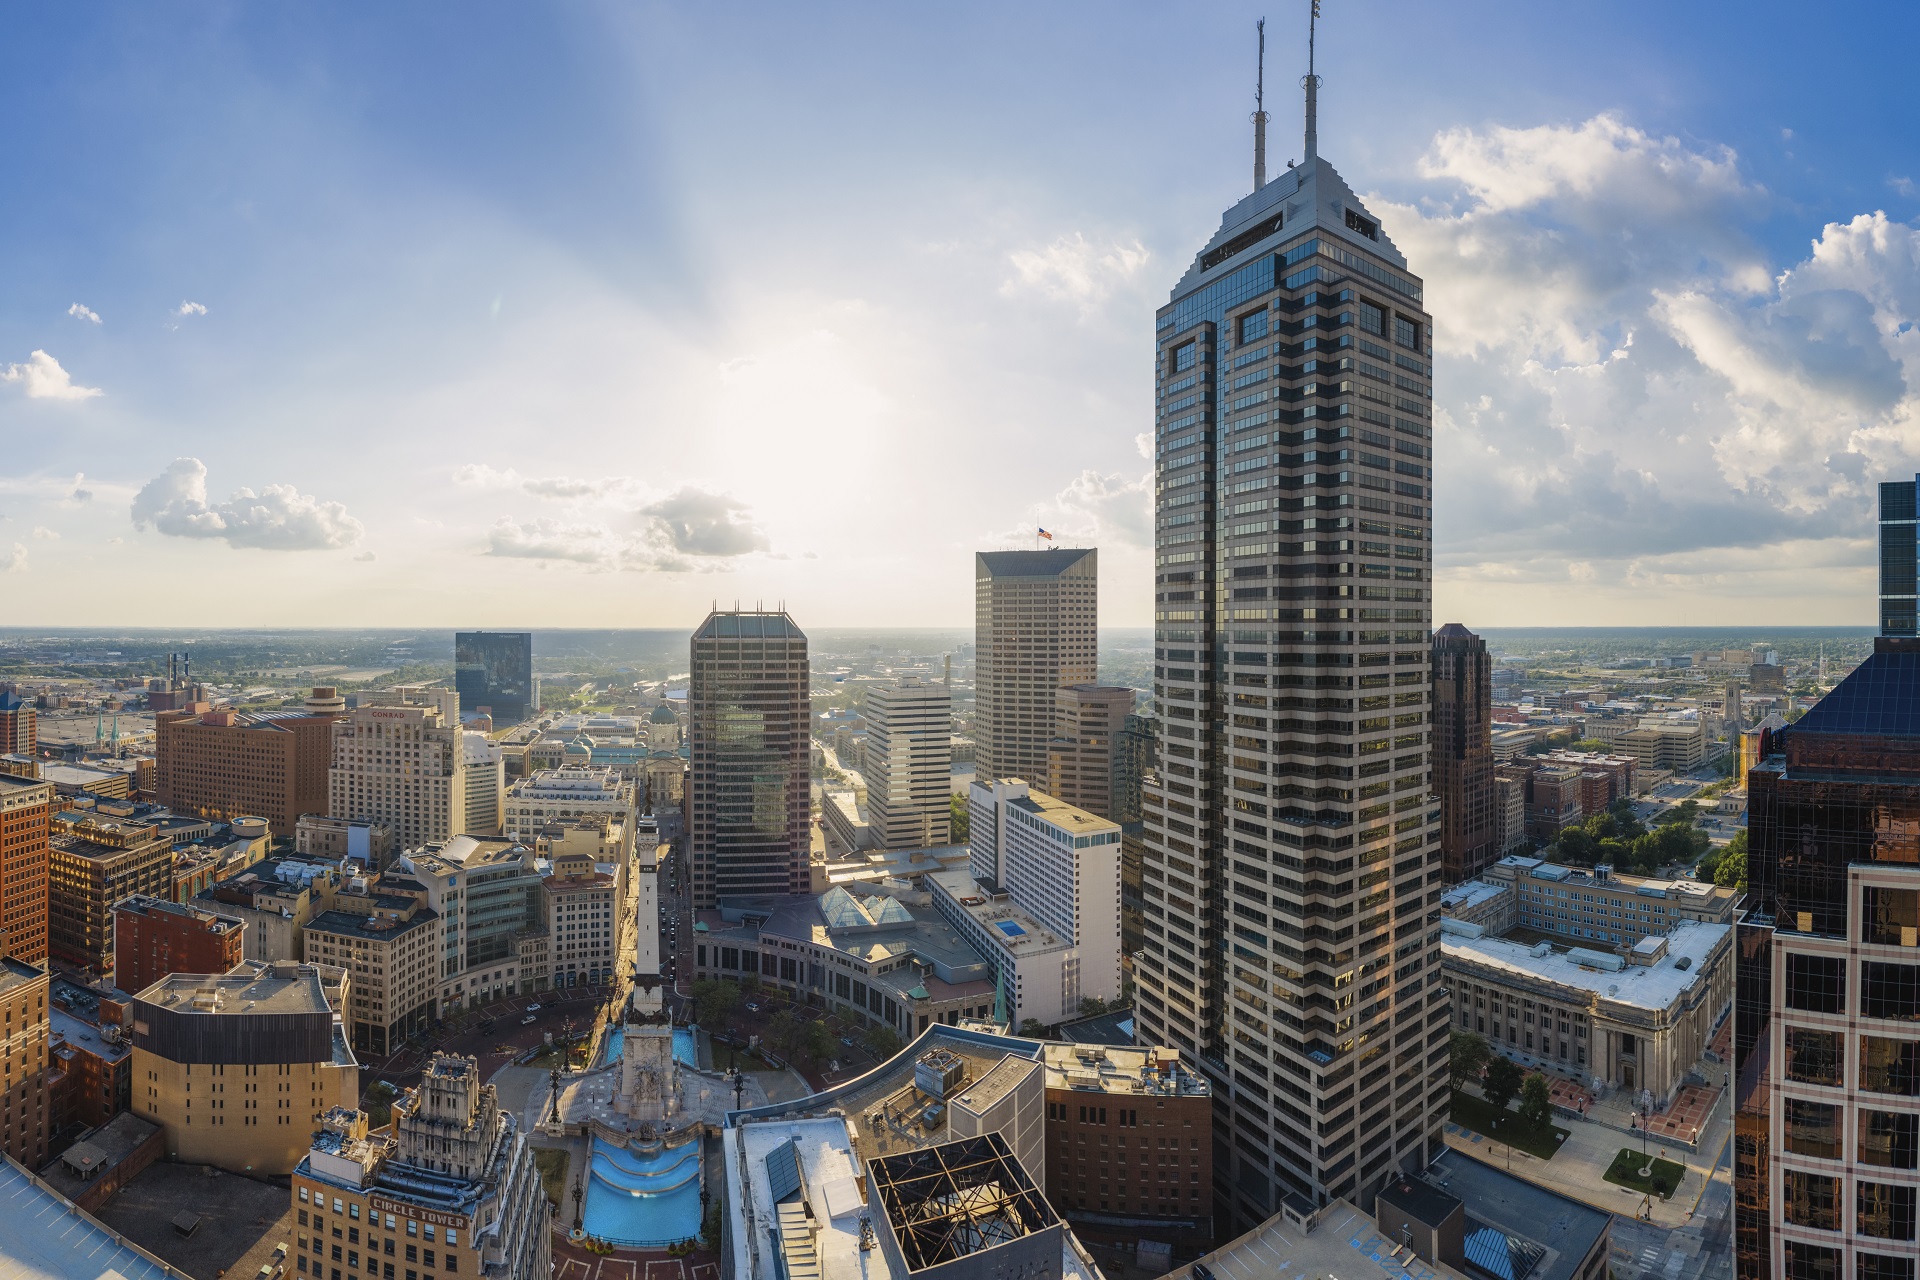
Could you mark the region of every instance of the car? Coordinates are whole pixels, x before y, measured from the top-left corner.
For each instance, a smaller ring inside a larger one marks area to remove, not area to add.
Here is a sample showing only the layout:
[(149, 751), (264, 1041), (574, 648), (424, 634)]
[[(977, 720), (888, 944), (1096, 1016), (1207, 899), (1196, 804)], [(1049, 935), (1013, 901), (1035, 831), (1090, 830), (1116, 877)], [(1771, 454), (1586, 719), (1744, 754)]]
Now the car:
[(534, 1002), (525, 1007), (528, 1013), (536, 1013), (542, 1008), (541, 1004)]
[(538, 1019), (532, 1015), (527, 1015), (521, 1019), (521, 1025), (533, 1025)]

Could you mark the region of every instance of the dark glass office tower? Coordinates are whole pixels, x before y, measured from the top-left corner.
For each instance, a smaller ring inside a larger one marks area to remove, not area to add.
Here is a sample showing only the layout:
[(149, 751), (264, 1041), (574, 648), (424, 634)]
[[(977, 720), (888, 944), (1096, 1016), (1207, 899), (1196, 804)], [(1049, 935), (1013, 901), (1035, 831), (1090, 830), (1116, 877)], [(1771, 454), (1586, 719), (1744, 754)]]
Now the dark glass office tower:
[(455, 686), (463, 714), (487, 709), (498, 726), (511, 725), (527, 719), (533, 710), (532, 634), (469, 632), (455, 634)]
[(1879, 536), (1880, 598), (1880, 631), (1882, 635), (1915, 636), (1920, 622), (1920, 557), (1915, 546), (1920, 524), (1916, 517), (1916, 481), (1893, 481), (1880, 484)]
[(1880, 637), (1871, 656), (1798, 722), (1765, 735), (1749, 783), (1749, 887), (1737, 925), (1735, 1029), (1735, 1240), (1737, 1272), (1745, 1280), (1816, 1277), (1914, 1280), (1917, 1198), (1920, 1194), (1920, 638)]
[(1491, 742), (1491, 660), (1484, 640), (1455, 622), (1435, 631), (1432, 643), (1434, 718), (1432, 761), (1434, 788), (1441, 802), (1443, 863), (1448, 884), (1475, 877), (1498, 857), (1497, 793)]
[(806, 893), (809, 886), (810, 673), (807, 638), (785, 612), (713, 612), (692, 636), (688, 739), (690, 752), (689, 807), (692, 883), (696, 909), (709, 909), (725, 896)]
[(1216, 1212), (1228, 1233), (1269, 1217), (1286, 1201), (1306, 1207), (1345, 1195), (1364, 1205), (1395, 1171), (1420, 1169), (1437, 1150), (1447, 1093), (1448, 1002), (1439, 982), (1440, 813), (1430, 782), (1431, 326), (1420, 282), (1381, 224), (1314, 147), (1310, 120), (1304, 161), (1234, 205), (1156, 315), (1156, 691), (1161, 717), (1157, 774), (1145, 785), (1144, 940), (1136, 962), (1139, 1040), (1186, 1049), (1213, 1082)]

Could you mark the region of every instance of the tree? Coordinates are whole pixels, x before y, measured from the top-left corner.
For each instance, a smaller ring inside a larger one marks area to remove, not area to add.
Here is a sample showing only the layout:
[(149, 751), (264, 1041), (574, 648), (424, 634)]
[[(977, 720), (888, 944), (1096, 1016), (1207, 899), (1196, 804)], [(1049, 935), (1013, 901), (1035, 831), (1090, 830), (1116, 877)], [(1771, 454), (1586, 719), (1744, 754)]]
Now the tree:
[(1106, 1002), (1101, 998), (1088, 996), (1080, 999), (1078, 1011), (1082, 1017), (1092, 1017), (1102, 1015), (1108, 1011)]
[(832, 1054), (835, 1043), (834, 1037), (822, 1023), (816, 1021), (806, 1023), (800, 1037), (800, 1049), (804, 1056), (815, 1062), (826, 1059)]
[(1562, 831), (1554, 847), (1557, 852), (1554, 861), (1584, 866), (1593, 866), (1599, 845), (1583, 827), (1576, 825)]
[(1572, 743), (1570, 749), (1577, 752), (1596, 754), (1604, 754), (1607, 750), (1607, 743), (1602, 739), (1585, 738)]
[(1656, 828), (1676, 823), (1682, 823), (1690, 827), (1699, 816), (1700, 808), (1696, 800), (1688, 799), (1667, 809), (1655, 818), (1654, 823)]
[(969, 812), (966, 795), (955, 794), (950, 797), (950, 810), (951, 840), (956, 844), (963, 844), (968, 841), (970, 833)]
[(1747, 886), (1748, 874), (1748, 833), (1743, 830), (1736, 834), (1722, 852), (1713, 874), (1713, 884), (1744, 892)]
[(1456, 1030), (1451, 1035), (1449, 1066), (1452, 1087), (1457, 1090), (1470, 1080), (1476, 1078), (1487, 1063), (1491, 1050), (1483, 1036), (1468, 1031)]
[(1527, 1075), (1522, 1086), (1519, 1114), (1527, 1126), (1537, 1131), (1545, 1128), (1551, 1116), (1550, 1086), (1543, 1074), (1535, 1072)]
[(783, 1010), (769, 1018), (766, 1034), (767, 1043), (783, 1056), (790, 1056), (798, 1043), (801, 1031), (799, 1020), (790, 1012)]
[(1020, 1025), (1018, 1034), (1025, 1038), (1038, 1039), (1046, 1038), (1046, 1027), (1035, 1018), (1027, 1018)]
[(1487, 1101), (1497, 1110), (1505, 1110), (1510, 1102), (1521, 1087), (1525, 1074), (1522, 1068), (1510, 1059), (1496, 1054), (1489, 1059), (1483, 1081), (1483, 1092)]
[(735, 983), (720, 980), (706, 979), (694, 982), (692, 989), (693, 998), (698, 1015), (710, 1027), (724, 1026), (742, 1003), (739, 988)]
[(883, 1024), (875, 1024), (863, 1035), (863, 1044), (875, 1057), (884, 1060), (890, 1058), (899, 1052), (902, 1046), (900, 1039), (893, 1029)]

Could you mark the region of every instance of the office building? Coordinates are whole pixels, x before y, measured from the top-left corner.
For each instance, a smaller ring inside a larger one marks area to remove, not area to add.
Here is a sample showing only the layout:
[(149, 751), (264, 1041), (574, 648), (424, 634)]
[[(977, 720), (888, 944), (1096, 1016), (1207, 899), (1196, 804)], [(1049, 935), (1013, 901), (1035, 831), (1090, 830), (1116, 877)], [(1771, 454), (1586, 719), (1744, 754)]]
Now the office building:
[(1158, 726), (1155, 717), (1138, 714), (1128, 714), (1116, 741), (1113, 791), (1114, 811), (1107, 815), (1126, 827), (1140, 824), (1143, 817), (1143, 783), (1146, 776), (1153, 770)]
[(1441, 805), (1444, 879), (1451, 883), (1476, 876), (1499, 856), (1497, 797), (1491, 741), (1492, 712), (1491, 661), (1484, 640), (1456, 622), (1436, 630), (1432, 639), (1433, 723), (1432, 767), (1434, 788)]
[(1097, 550), (1088, 548), (976, 553), (976, 596), (974, 737), (979, 778), (1019, 777), (1036, 781), (1047, 777), (1048, 747), (1056, 729), (1056, 691), (1063, 686), (1097, 681)]
[(1146, 787), (1145, 946), (1134, 959), (1138, 1035), (1187, 1054), (1215, 1090), (1217, 1216), (1229, 1231), (1276, 1213), (1284, 1197), (1369, 1199), (1390, 1176), (1423, 1167), (1438, 1147), (1447, 1098), (1448, 1007), (1438, 979), (1441, 822), (1430, 779), (1432, 329), (1420, 281), (1379, 222), (1315, 148), (1310, 97), (1305, 158), (1231, 208), (1156, 316), (1156, 696), (1161, 714), (1158, 776)]
[(314, 917), (303, 929), (303, 948), (307, 964), (340, 967), (348, 972), (351, 982), (349, 997), (338, 1010), (356, 1052), (379, 1058), (394, 1052), (407, 1038), (428, 1028), (437, 1015), (441, 964), (441, 922), (439, 914), (410, 897), (369, 889), (343, 891), (335, 897), (337, 906)]
[(165, 1129), (169, 1157), (263, 1178), (291, 1174), (306, 1150), (318, 1119), (333, 1107), (357, 1104), (360, 1071), (335, 1018), (352, 984), (337, 968), (285, 962), (271, 965), (244, 963), (228, 972), (172, 975), (137, 992), (131, 1010), (135, 1114)]
[(1046, 793), (1070, 805), (1100, 817), (1118, 821), (1119, 739), (1129, 719), (1135, 692), (1126, 686), (1066, 685), (1055, 691), (1055, 726), (1048, 748), (1048, 767), (1044, 776)]
[[(1882, 635), (1870, 656), (1798, 721), (1764, 735), (1759, 764), (1748, 773), (1749, 880), (1737, 928), (1734, 1154), (1736, 1266), (1740, 1277), (1892, 1277), (1913, 1275), (1920, 1162), (1920, 713), (1920, 638)], [(1883, 604), (1883, 617), (1911, 626), (1911, 582)], [(1912, 516), (1910, 488), (1899, 506), (1882, 487), (1882, 518)]]
[(36, 778), (0, 774), (0, 953), (33, 964), (47, 959), (50, 843), (54, 793), (52, 785)]
[(0, 690), (0, 755), (12, 754), (28, 757), (37, 756), (37, 712), (32, 702), (11, 689)]
[(548, 906), (542, 888), (543, 870), (535, 845), (527, 842), (459, 836), (448, 842), (430, 844), (401, 856), (374, 889), (380, 895), (409, 898), (438, 917), (439, 943), (438, 999), (443, 1016), (462, 1008), (545, 987), (550, 977), (547, 923)]
[(1047, 1154), (1043, 1178), (1049, 1202), (1072, 1222), (1194, 1242), (1211, 1240), (1214, 1166), (1211, 1088), (1205, 1078), (1190, 1070), (1175, 1051), (1147, 1047), (1136, 1049), (1073, 1044), (1044, 1044)]
[(376, 872), (384, 870), (391, 863), (395, 850), (392, 829), (382, 822), (356, 821), (319, 814), (302, 814), (294, 829), (294, 852), (301, 856), (337, 863), (353, 863), (365, 871)]
[(1497, 832), (1497, 850), (1503, 856), (1515, 850), (1532, 846), (1526, 831), (1526, 796), (1530, 769), (1505, 765), (1497, 767), (1495, 776)]
[(301, 814), (329, 812), (328, 773), (332, 757), (332, 726), (345, 707), (334, 688), (313, 688), (308, 707), (300, 711), (241, 712), (230, 710), (182, 710), (155, 714), (156, 787), (159, 803), (177, 812), (224, 820), (246, 815), (264, 816), (276, 837), (290, 837)]
[(868, 820), (875, 847), (891, 850), (946, 846), (951, 840), (951, 701), (949, 687), (908, 677), (889, 684), (874, 684), (865, 694), (863, 714), (868, 730), (864, 763), (858, 765), (866, 783)]
[(458, 722), (457, 699), (450, 691), (418, 688), (397, 688), (374, 695), (380, 700), (359, 706), (332, 723), (332, 763), (327, 814), (350, 821), (378, 823), (388, 828), (401, 849), (449, 839), (466, 831), (465, 740)]
[(120, 902), (114, 907), (115, 953), (114, 985), (126, 992), (140, 992), (171, 974), (224, 974), (244, 961), (245, 922), (236, 917), (139, 893)]
[(1485, 1036), (1493, 1048), (1529, 1068), (1636, 1096), (1643, 1090), (1651, 1092), (1657, 1108), (1666, 1109), (1729, 1013), (1732, 995), (1731, 926), (1687, 920), (1665, 933), (1646, 936), (1620, 951), (1575, 946), (1565, 948), (1488, 936), (1480, 925), (1449, 918), (1442, 923), (1443, 973), (1452, 992), (1457, 1028)]
[(1916, 549), (1920, 542), (1920, 510), (1916, 506), (1916, 480), (1885, 481), (1879, 485), (1879, 579), (1880, 635), (1910, 638), (1920, 633), (1917, 624), (1916, 593), (1920, 591), (1920, 558)]
[[(1003, 894), (1073, 948), (1060, 999), (1071, 1017), (1081, 999), (1116, 1000), (1120, 985), (1120, 825), (1086, 812), (1015, 780), (976, 783), (968, 790), (972, 879), (979, 882), (976, 894), (990, 898)], [(959, 890), (955, 897), (974, 896)]]
[(173, 850), (165, 835), (150, 825), (80, 813), (57, 818), (50, 841), (48, 907), (49, 956), (51, 963), (96, 981), (111, 982), (115, 968), (114, 906), (137, 893), (167, 900), (171, 893)]
[(0, 1077), (0, 1151), (30, 1168), (37, 1168), (45, 1161), (53, 1127), (47, 1080), (49, 1061), (49, 976), (43, 969), (11, 956), (0, 957), (0, 1013), (5, 1029), (5, 1075)]
[(464, 833), (480, 836), (496, 836), (501, 834), (506, 789), (504, 755), (501, 749), (484, 734), (469, 730), (464, 732), (466, 793)]
[[(583, 983), (607, 983), (613, 980), (621, 923), (619, 883), (616, 871), (602, 870), (592, 852), (560, 853), (551, 859), (551, 873), (543, 881), (551, 981), (554, 987), (568, 987)], [(652, 968), (640, 967), (637, 972), (658, 973), (657, 899), (652, 917), (642, 916), (641, 930), (644, 947), (650, 947), (655, 957)]]
[(809, 891), (810, 672), (806, 637), (785, 612), (714, 611), (692, 635), (688, 734), (690, 749), (689, 849), (694, 907), (711, 909), (719, 898), (736, 895), (799, 894)]
[(264, 963), (305, 960), (304, 927), (316, 916), (333, 908), (336, 897), (348, 880), (339, 860), (298, 854), (265, 860), (198, 893), (192, 901), (199, 907), (243, 921), (243, 959)]
[(1614, 737), (1609, 748), (1616, 754), (1633, 757), (1641, 770), (1661, 769), (1681, 773), (1696, 769), (1705, 761), (1707, 746), (1706, 724), (1695, 714), (1677, 715), (1643, 717), (1639, 726)]
[(624, 778), (617, 769), (587, 765), (566, 765), (540, 770), (514, 783), (507, 793), (503, 826), (506, 837), (530, 842), (549, 827), (565, 826), (587, 820), (631, 829), (635, 805), (635, 783)]
[(528, 719), (536, 708), (532, 662), (532, 633), (463, 632), (455, 634), (455, 687), (461, 712), (490, 714), (496, 728), (504, 728)]
[(393, 1104), (391, 1128), (371, 1131), (366, 1115), (348, 1103), (325, 1114), (292, 1178), (297, 1236), (286, 1276), (330, 1280), (343, 1264), (331, 1252), (345, 1243), (344, 1275), (384, 1280), (386, 1267), (422, 1280), (547, 1280), (552, 1273), (549, 1206), (517, 1116), (499, 1102), (494, 1085), (482, 1084), (475, 1059), (436, 1053), (417, 1084)]

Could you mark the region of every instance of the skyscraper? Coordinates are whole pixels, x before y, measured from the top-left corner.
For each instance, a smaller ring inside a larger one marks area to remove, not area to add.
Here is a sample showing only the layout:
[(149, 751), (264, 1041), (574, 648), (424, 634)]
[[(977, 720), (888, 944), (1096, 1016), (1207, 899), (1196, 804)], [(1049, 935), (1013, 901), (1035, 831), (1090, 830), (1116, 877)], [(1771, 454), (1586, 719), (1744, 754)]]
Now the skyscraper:
[(688, 736), (690, 752), (690, 839), (693, 898), (696, 909), (711, 909), (719, 896), (805, 893), (809, 886), (810, 829), (809, 825), (810, 677), (807, 638), (785, 612), (741, 612), (712, 612), (692, 636)]
[(1146, 785), (1144, 949), (1136, 956), (1138, 1040), (1187, 1049), (1214, 1084), (1217, 1212), (1233, 1227), (1259, 1222), (1281, 1207), (1349, 1196), (1365, 1204), (1394, 1171), (1420, 1169), (1437, 1149), (1447, 1092), (1448, 1003), (1438, 981), (1440, 825), (1429, 772), (1431, 330), (1419, 281), (1377, 220), (1316, 150), (1311, 70), (1304, 160), (1233, 206), (1156, 316), (1156, 694), (1162, 711), (1158, 775)]
[(1117, 774), (1117, 742), (1131, 713), (1135, 691), (1129, 687), (1079, 684), (1060, 687), (1055, 694), (1056, 717), (1053, 738), (1049, 744), (1047, 773), (1039, 781), (1047, 793), (1068, 804), (1102, 817), (1121, 822), (1116, 794)]
[(880, 849), (913, 849), (947, 845), (951, 838), (952, 750), (951, 698), (947, 686), (908, 677), (890, 685), (875, 685), (867, 691), (862, 714), (867, 726), (866, 758), (862, 771), (866, 782), (869, 825)]
[(489, 711), (496, 725), (507, 726), (527, 719), (533, 709), (532, 634), (468, 632), (455, 635), (455, 687), (463, 712)]
[(333, 721), (328, 813), (335, 818), (385, 824), (400, 850), (412, 850), (427, 842), (447, 840), (466, 832), (466, 747), (458, 721), (458, 698), (452, 691), (414, 686), (402, 686), (373, 695), (379, 699)]
[[(1911, 1280), (1915, 1274), (1916, 1199), (1920, 1197), (1920, 846), (1920, 639), (1912, 636), (1912, 484), (1882, 484), (1882, 631), (1870, 656), (1795, 724), (1758, 730), (1760, 762), (1749, 771), (1748, 889), (1736, 927), (1734, 1170), (1736, 1269), (1742, 1280), (1824, 1276)], [(1906, 528), (1907, 582), (1900, 592), (1887, 591), (1887, 530)]]
[(1063, 685), (1090, 683), (1097, 677), (1097, 551), (1089, 548), (976, 553), (975, 713), (976, 776), (982, 779), (1020, 777), (1038, 786), (1047, 775), (1048, 746), (1055, 730), (1055, 691)]
[(1453, 883), (1476, 876), (1499, 857), (1497, 795), (1491, 740), (1491, 661), (1484, 640), (1455, 622), (1438, 629), (1432, 640), (1434, 726), (1432, 755), (1433, 785), (1441, 803), (1443, 861), (1446, 882)]

